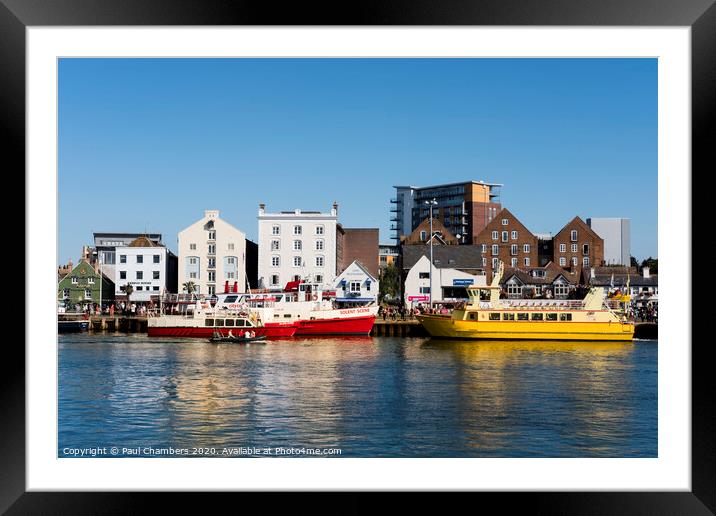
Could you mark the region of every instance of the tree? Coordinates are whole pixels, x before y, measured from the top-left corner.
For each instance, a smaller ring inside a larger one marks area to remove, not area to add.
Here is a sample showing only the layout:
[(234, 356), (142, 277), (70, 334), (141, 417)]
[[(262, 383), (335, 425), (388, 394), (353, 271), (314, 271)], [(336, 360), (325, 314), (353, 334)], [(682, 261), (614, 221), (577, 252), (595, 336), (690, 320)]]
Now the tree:
[(637, 260), (634, 256), (631, 256), (630, 259), (630, 266), (633, 267), (639, 267), (639, 264)]
[(194, 282), (190, 281), (183, 284), (183, 288), (188, 294), (192, 294), (196, 290), (196, 286)]
[(393, 298), (397, 297), (400, 292), (400, 284), (401, 280), (398, 268), (392, 263), (382, 270), (380, 277), (379, 292), (381, 300), (386, 297)]
[(122, 287), (122, 288), (125, 292), (127, 296), (127, 305), (129, 305), (130, 299), (130, 297), (134, 290), (132, 285), (131, 284), (127, 284)]

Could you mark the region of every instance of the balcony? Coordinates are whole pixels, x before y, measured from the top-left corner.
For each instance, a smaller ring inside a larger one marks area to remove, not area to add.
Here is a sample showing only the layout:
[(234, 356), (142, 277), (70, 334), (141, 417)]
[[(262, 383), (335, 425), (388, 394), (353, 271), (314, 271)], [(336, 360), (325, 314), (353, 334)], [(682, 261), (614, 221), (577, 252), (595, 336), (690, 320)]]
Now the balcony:
[(400, 203), (400, 199), (393, 197), (394, 198), (390, 198), (390, 203), (391, 203), (395, 204)]

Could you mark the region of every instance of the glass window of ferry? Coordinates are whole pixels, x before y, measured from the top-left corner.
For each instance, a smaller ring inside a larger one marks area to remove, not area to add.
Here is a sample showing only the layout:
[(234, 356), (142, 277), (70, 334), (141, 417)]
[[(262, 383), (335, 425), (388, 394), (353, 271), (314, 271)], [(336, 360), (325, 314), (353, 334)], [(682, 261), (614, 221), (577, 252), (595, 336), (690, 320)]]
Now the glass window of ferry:
[(572, 319), (572, 314), (570, 313), (564, 313), (560, 314), (560, 320), (563, 321), (571, 321)]
[(224, 303), (233, 303), (237, 300), (238, 296), (236, 295), (229, 295), (231, 296), (226, 296), (224, 300)]
[(234, 320), (232, 319), (226, 319), (225, 322), (225, 326), (229, 327), (230, 326), (234, 326)]
[(472, 311), (469, 315), (469, 319), (474, 320), (476, 319), (477, 314), (473, 312)]
[(503, 320), (515, 320), (515, 314), (513, 313), (503, 313)]
[(216, 319), (215, 322), (215, 326), (220, 327), (220, 326), (224, 326), (224, 320), (222, 319)]
[(529, 314), (527, 313), (518, 313), (517, 316), (517, 320), (525, 321), (529, 319)]
[(497, 321), (500, 320), (500, 315), (502, 314), (494, 312), (496, 313), (490, 313), (489, 316), (489, 320), (493, 321)]
[(555, 313), (547, 313), (545, 317), (547, 321), (557, 321), (557, 314)]
[(246, 326), (246, 321), (242, 319), (236, 319), (235, 322), (235, 326), (240, 327)]
[(539, 321), (543, 320), (543, 314), (541, 313), (532, 313), (531, 316), (531, 320)]
[(214, 319), (205, 319), (205, 326), (214, 326)]

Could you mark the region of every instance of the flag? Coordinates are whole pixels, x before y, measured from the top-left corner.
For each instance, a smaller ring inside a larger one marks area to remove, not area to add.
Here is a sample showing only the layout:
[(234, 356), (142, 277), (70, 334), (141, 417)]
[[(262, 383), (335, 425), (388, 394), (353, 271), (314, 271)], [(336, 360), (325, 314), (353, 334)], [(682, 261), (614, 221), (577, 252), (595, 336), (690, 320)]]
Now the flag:
[(612, 272), (610, 283), (610, 287), (613, 288), (614, 288), (614, 275)]

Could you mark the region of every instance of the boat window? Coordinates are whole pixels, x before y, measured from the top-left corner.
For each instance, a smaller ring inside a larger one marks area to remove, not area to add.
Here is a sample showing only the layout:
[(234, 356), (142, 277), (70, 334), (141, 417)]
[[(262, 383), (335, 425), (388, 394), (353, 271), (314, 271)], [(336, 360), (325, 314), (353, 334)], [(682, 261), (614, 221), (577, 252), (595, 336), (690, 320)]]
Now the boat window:
[(564, 314), (560, 314), (560, 320), (563, 321), (571, 321), (572, 319), (572, 314), (570, 313), (562, 313)]
[(517, 316), (517, 320), (528, 320), (528, 315), (530, 314), (524, 313), (518, 313)]
[(212, 319), (205, 319), (205, 326), (214, 326), (214, 320)]
[(273, 318), (274, 317), (275, 318), (279, 318), (280, 316), (278, 314), (274, 314)]
[(471, 320), (475, 320), (476, 319), (476, 315), (478, 314), (475, 313), (471, 313), (470, 312), (469, 317)]
[(241, 319), (237, 319), (236, 322), (236, 326), (238, 327), (242, 327), (246, 325), (245, 322), (245, 320)]
[(222, 319), (216, 319), (215, 322), (215, 326), (219, 327), (220, 326), (224, 326), (224, 320)]
[(238, 297), (238, 296), (233, 295), (235, 296), (226, 296), (224, 300), (224, 303), (232, 303), (236, 301)]
[(282, 317), (286, 318), (290, 318), (291, 316), (291, 314), (284, 314), (284, 316)]
[(543, 315), (545, 314), (539, 313), (533, 313), (531, 317), (531, 320), (543, 320)]
[(234, 326), (234, 320), (232, 319), (226, 319), (225, 324), (225, 326)]
[(489, 316), (489, 320), (500, 320), (500, 313), (490, 313)]
[(555, 313), (547, 313), (546, 316), (546, 320), (551, 321), (556, 321), (557, 319), (557, 314)]
[(277, 301), (277, 302), (282, 300), (283, 296), (284, 295), (276, 295), (275, 297), (275, 301)]
[(515, 320), (515, 314), (513, 313), (503, 313), (503, 320)]

